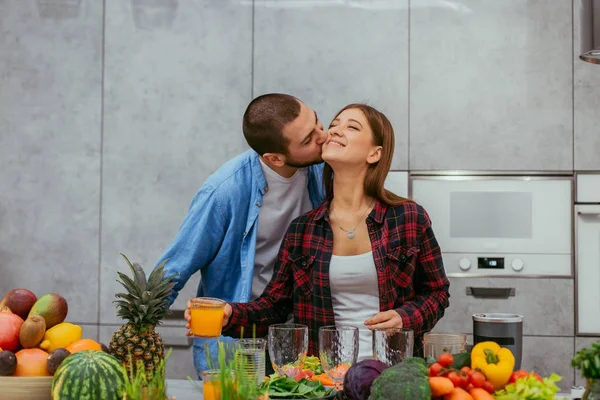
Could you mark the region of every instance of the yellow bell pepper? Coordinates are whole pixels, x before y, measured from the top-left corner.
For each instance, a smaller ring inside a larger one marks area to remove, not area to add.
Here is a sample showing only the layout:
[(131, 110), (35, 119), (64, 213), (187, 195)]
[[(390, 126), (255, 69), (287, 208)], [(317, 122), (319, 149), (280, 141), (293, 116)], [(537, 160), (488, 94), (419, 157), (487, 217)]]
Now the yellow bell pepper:
[(496, 390), (502, 389), (508, 382), (513, 371), (515, 363), (515, 358), (511, 351), (507, 348), (503, 348), (495, 342), (488, 341), (479, 343), (474, 346), (471, 352), (471, 359), (472, 369), (478, 369), (485, 374), (487, 378), (494, 386)]
[(76, 341), (82, 339), (82, 329), (80, 326), (66, 322), (64, 322), (54, 326), (46, 331), (39, 348), (41, 348), (49, 353), (58, 348), (65, 348)]

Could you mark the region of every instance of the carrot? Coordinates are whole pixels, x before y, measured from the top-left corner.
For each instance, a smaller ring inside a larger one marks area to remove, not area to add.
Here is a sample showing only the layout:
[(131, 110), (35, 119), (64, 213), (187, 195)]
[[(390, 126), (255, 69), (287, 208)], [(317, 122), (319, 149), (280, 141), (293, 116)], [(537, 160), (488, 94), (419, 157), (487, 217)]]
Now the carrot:
[(455, 387), (452, 392), (448, 394), (443, 397), (444, 400), (474, 400), (472, 396), (463, 389), (459, 387)]
[(452, 392), (454, 388), (454, 386), (451, 380), (445, 377), (429, 377), (429, 383), (433, 397), (443, 396), (448, 394)]
[(311, 380), (319, 381), (325, 386), (334, 386), (334, 384), (333, 380), (324, 373), (323, 374), (317, 375), (312, 376)]
[(475, 400), (494, 400), (494, 397), (482, 388), (470, 388), (469, 393), (473, 398)]

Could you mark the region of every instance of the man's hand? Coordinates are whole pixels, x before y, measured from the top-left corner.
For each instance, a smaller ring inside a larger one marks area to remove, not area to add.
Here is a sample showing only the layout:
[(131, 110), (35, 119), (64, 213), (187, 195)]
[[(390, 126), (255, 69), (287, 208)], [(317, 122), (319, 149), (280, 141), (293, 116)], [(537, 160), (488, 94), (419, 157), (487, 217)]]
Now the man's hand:
[[(185, 326), (188, 331), (186, 334), (188, 336), (193, 336), (193, 333), (191, 331), (191, 303), (189, 300), (187, 304), (187, 309), (185, 310), (184, 317), (186, 321), (186, 325)], [(232, 307), (228, 304), (226, 304), (224, 308), (224, 315), (222, 325), (223, 327), (227, 325), (229, 321), (229, 319), (232, 313)]]
[(370, 330), (378, 329), (397, 328), (402, 328), (403, 326), (402, 320), (399, 314), (394, 310), (389, 310), (391, 311), (380, 312), (371, 318), (366, 320), (364, 323)]

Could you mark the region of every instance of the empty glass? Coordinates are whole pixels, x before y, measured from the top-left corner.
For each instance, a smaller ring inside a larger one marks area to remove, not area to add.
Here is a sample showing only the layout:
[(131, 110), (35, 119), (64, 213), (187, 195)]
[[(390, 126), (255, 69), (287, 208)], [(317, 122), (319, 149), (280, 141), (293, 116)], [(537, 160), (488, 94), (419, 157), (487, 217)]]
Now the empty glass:
[(296, 376), (302, 370), (308, 349), (308, 326), (300, 324), (274, 324), (269, 327), (268, 334), (268, 349), (273, 368), (276, 373), (280, 375)]
[(324, 326), (319, 329), (319, 355), (322, 367), (325, 373), (334, 381), (335, 387), (339, 387), (343, 381), (346, 373), (351, 366), (357, 361), (359, 345), (359, 332), (357, 327), (349, 326)]
[(390, 366), (398, 364), (408, 357), (412, 357), (414, 345), (414, 334), (412, 330), (400, 328), (389, 328), (387, 329), (375, 329), (373, 332), (373, 359), (382, 361)]
[(265, 356), (266, 340), (257, 338), (258, 339), (241, 339), (237, 342), (237, 346), (235, 352), (235, 358), (234, 362), (236, 375), (240, 384), (245, 385), (258, 385), (265, 380)]

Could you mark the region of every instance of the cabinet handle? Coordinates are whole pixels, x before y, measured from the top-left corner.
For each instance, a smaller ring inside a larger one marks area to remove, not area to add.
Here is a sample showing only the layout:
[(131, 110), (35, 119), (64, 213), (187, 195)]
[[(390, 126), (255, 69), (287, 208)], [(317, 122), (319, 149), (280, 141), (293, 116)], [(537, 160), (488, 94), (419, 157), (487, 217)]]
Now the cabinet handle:
[(472, 296), (476, 298), (501, 299), (507, 299), (512, 296), (514, 297), (516, 294), (515, 288), (495, 288), (473, 287), (466, 287), (466, 293), (468, 296)]
[(171, 336), (173, 337), (166, 336), (168, 337), (163, 337), (163, 343), (165, 347), (166, 348), (170, 347), (177, 348), (188, 348), (192, 346), (193, 344), (193, 338), (189, 337), (181, 337)]
[(185, 310), (181, 309), (172, 309), (169, 311), (171, 312), (167, 314), (164, 319), (167, 320), (184, 320), (184, 316)]
[(600, 211), (596, 212), (590, 211), (591, 212), (578, 211), (577, 214), (580, 215), (600, 215)]

